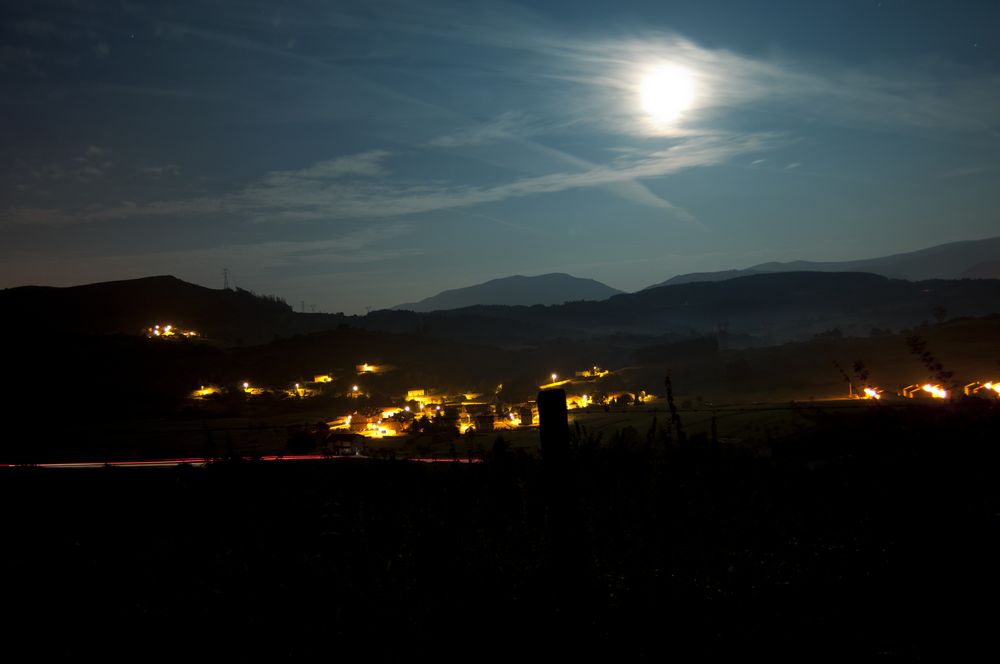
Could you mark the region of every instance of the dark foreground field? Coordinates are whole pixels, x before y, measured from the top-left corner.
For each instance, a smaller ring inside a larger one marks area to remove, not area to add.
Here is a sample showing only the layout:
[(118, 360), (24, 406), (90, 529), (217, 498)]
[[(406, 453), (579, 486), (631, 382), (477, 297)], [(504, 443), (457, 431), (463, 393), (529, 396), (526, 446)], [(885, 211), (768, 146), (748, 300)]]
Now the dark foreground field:
[(0, 473), (0, 496), (5, 512), (2, 554), (5, 644), (38, 660), (86, 655), (130, 659), (392, 661), (594, 660), (637, 661), (764, 655), (785, 659), (925, 659), (995, 649), (997, 537), (1000, 514), (998, 482), (1000, 410), (986, 402), (901, 411), (877, 408), (826, 416), (810, 431), (756, 450), (713, 445), (709, 438), (680, 442), (676, 432), (630, 430), (594, 445), (591, 436), (576, 436), (572, 455), (560, 468), (499, 445), (483, 464), (470, 465), (353, 460), (271, 464), (242, 462), (200, 468), (65, 470), (9, 468)]

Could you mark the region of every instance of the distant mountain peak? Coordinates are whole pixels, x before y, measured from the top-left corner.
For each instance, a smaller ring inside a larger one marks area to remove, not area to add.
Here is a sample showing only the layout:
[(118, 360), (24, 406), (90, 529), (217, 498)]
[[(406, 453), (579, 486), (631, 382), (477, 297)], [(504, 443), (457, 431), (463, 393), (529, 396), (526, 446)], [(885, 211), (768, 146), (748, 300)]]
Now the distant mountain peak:
[(549, 305), (582, 300), (603, 300), (623, 292), (595, 280), (577, 277), (564, 273), (550, 273), (536, 276), (515, 275), (494, 279), (467, 287), (446, 290), (417, 302), (395, 305), (392, 309), (420, 312), (454, 309), (480, 305), (528, 306), (537, 304)]
[(745, 269), (682, 274), (649, 287), (653, 288), (661, 286), (710, 281), (719, 281), (762, 273), (815, 271), (820, 272), (867, 272), (893, 278), (912, 280), (972, 278), (997, 278), (1000, 261), (1000, 236), (978, 240), (960, 241), (937, 245), (920, 250), (873, 258), (847, 261), (795, 261), (762, 263)]

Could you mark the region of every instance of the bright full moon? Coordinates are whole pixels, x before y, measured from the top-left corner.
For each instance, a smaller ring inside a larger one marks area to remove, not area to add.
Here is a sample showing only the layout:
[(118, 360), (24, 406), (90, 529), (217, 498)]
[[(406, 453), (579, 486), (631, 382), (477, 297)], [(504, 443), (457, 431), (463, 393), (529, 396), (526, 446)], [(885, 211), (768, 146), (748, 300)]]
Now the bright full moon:
[(693, 104), (695, 95), (694, 79), (689, 70), (682, 67), (671, 65), (663, 65), (649, 72), (642, 81), (640, 91), (642, 106), (657, 122), (665, 123), (674, 121)]

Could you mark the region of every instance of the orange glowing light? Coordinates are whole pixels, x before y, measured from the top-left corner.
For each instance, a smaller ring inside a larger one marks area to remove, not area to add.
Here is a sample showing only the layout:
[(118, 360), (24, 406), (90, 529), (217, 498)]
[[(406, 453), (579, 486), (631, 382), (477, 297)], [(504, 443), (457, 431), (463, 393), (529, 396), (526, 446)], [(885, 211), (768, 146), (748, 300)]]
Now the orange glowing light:
[(948, 393), (945, 389), (938, 385), (932, 385), (928, 383), (922, 386), (922, 390), (929, 393), (932, 398), (944, 399), (948, 397)]

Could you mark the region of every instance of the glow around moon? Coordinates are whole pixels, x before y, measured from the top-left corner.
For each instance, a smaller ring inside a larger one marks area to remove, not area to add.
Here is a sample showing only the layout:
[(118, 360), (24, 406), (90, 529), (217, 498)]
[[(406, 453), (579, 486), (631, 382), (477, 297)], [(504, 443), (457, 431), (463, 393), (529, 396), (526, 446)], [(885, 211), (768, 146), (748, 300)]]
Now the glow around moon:
[(668, 123), (676, 121), (687, 110), (692, 107), (695, 100), (696, 88), (694, 77), (688, 69), (674, 65), (661, 65), (648, 72), (642, 80), (640, 87), (640, 96), (642, 107), (657, 123)]

